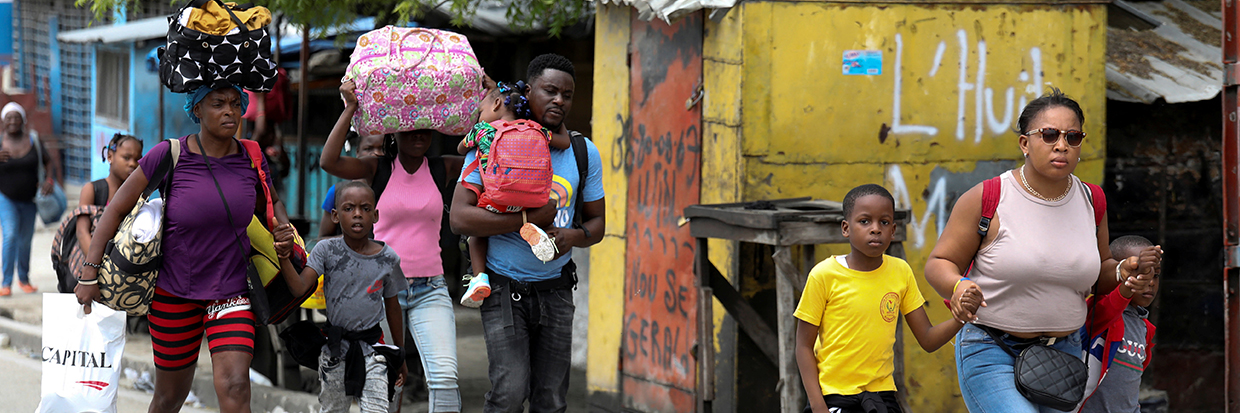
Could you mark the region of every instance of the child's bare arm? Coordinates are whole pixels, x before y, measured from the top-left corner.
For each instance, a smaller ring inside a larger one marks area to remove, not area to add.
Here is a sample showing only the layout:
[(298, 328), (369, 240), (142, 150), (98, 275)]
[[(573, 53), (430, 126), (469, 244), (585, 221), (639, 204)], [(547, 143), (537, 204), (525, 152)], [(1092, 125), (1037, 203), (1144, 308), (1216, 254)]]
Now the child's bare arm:
[(818, 362), (814, 352), (814, 345), (818, 335), (818, 327), (808, 322), (798, 319), (796, 338), (795, 354), (799, 372), (811, 407), (814, 412), (826, 412), (828, 407), (825, 402), (819, 380)]
[(961, 328), (964, 324), (957, 320), (953, 319), (942, 322), (937, 325), (931, 326), (930, 321), (923, 307), (917, 309), (905, 315), (905, 319), (910, 329), (913, 333), (919, 344), (926, 352), (934, 352), (950, 340)]
[(275, 251), (279, 260), (280, 271), (288, 284), (290, 289), (295, 295), (300, 296), (308, 290), (317, 288), (318, 277), (319, 273), (315, 269), (305, 266), (299, 275), (289, 258), (294, 248), (295, 231), (291, 224), (284, 224), (277, 227), (273, 233)]
[(280, 258), (280, 269), (282, 274), (289, 286), (290, 291), (296, 296), (300, 296), (310, 289), (316, 289), (318, 281), (319, 272), (308, 266), (304, 267), (300, 274), (294, 268), (294, 266), (288, 257)]
[[(391, 297), (386, 297), (384, 301), (385, 305), (385, 314), (392, 337), (393, 345), (405, 349), (404, 340), (405, 334), (403, 328), (403, 312), (395, 295)], [(407, 374), (407, 366), (402, 359), (399, 377), (393, 386), (403, 386), (406, 380)]]
[(457, 150), (458, 154), (462, 155), (466, 155), (470, 150), (470, 148), (466, 146), (466, 140), (462, 139), (458, 144), (457, 146)]

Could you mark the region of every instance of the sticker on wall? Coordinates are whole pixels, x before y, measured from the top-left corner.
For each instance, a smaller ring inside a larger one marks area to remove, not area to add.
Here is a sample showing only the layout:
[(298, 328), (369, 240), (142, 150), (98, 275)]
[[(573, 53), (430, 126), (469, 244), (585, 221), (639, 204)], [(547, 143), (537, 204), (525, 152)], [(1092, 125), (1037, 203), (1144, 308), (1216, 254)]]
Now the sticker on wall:
[(847, 50), (843, 52), (843, 62), (842, 69), (844, 75), (882, 75), (882, 52), (879, 50)]

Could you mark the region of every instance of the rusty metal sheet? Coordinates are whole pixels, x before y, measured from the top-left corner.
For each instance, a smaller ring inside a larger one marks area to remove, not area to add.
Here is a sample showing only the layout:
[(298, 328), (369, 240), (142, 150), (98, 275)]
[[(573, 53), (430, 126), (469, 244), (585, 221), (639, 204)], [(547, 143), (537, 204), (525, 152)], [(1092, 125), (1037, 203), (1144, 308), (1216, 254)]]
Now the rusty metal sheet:
[(1191, 102), (1211, 99), (1220, 93), (1223, 81), (1220, 46), (1222, 21), (1211, 14), (1179, 0), (1140, 2), (1127, 2), (1116, 0), (1120, 4), (1159, 24), (1155, 28), (1140, 30), (1133, 27), (1108, 27), (1107, 32), (1107, 55), (1106, 70), (1108, 98), (1121, 101), (1151, 103), (1161, 99), (1169, 103)]
[(686, 107), (701, 81), (702, 59), (702, 18), (699, 12), (670, 25), (658, 20), (649, 22), (633, 17), (631, 44), (631, 124), (627, 139), (630, 147), (626, 241), (627, 269), (626, 273), (622, 359), (623, 406), (649, 412), (685, 412), (694, 410), (697, 364), (692, 352), (697, 337), (698, 291), (693, 270), (695, 242), (687, 226), (679, 226), (680, 214), (685, 207), (699, 202), (701, 126), (700, 104)]

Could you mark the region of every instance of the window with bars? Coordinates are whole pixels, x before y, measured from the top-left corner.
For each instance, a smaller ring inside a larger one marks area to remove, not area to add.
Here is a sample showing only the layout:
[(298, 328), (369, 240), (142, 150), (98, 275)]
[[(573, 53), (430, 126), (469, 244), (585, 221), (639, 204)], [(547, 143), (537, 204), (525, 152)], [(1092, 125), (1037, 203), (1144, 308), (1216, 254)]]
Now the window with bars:
[(96, 116), (118, 123), (118, 126), (127, 127), (129, 120), (129, 60), (126, 54), (99, 48), (96, 52), (96, 91), (95, 108)]

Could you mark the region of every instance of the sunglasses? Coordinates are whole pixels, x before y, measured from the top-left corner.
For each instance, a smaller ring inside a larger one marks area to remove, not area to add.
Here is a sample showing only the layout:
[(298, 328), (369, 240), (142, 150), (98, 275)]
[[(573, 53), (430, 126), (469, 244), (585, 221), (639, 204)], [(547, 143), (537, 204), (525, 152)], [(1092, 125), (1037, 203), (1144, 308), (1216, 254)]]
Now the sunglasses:
[(1062, 131), (1058, 129), (1049, 127), (1030, 131), (1026, 135), (1040, 134), (1044, 142), (1049, 145), (1054, 145), (1059, 141), (1060, 136), (1064, 136), (1067, 144), (1072, 147), (1080, 147), (1086, 135), (1084, 131), (1072, 130)]

